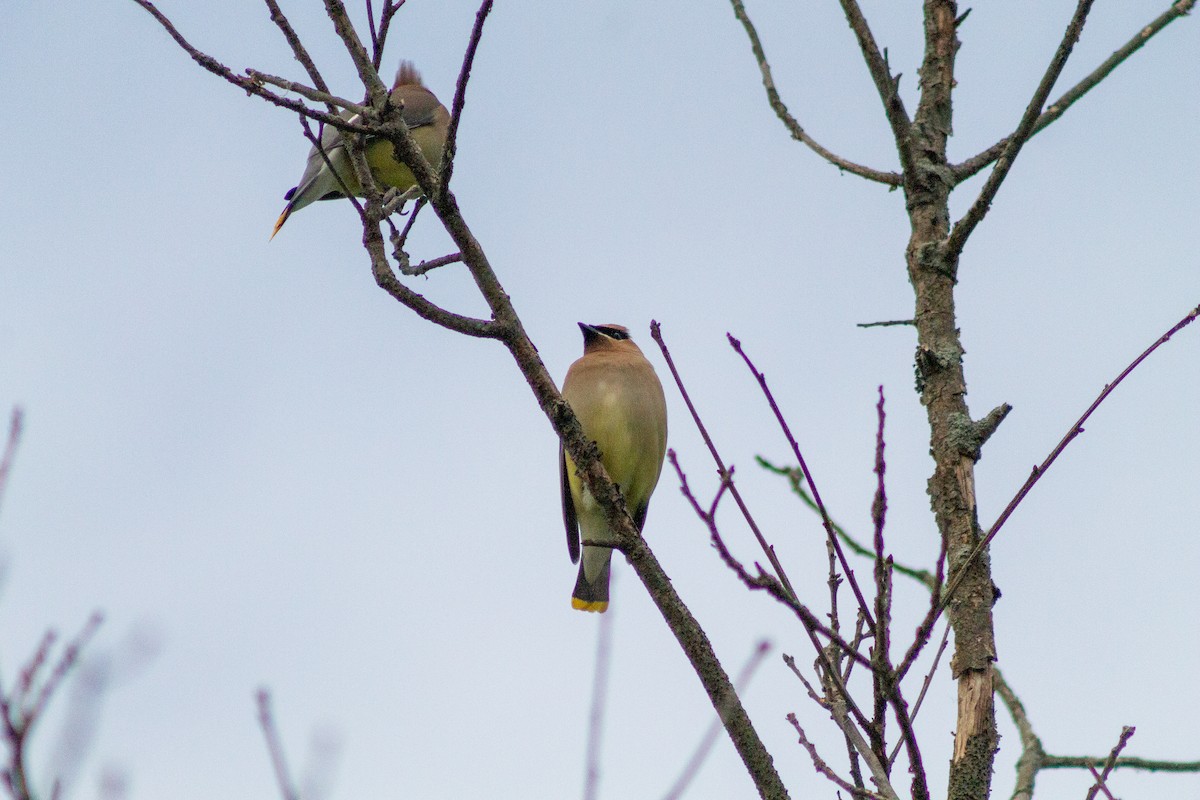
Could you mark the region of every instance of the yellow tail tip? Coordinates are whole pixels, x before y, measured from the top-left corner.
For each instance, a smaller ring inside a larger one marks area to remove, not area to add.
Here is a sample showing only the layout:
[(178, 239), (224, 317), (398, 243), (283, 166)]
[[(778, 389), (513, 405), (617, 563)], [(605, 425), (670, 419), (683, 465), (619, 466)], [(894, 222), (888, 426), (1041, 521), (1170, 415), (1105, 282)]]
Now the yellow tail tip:
[(290, 206), (282, 212), (277, 220), (268, 241), (272, 240), (282, 227), (290, 215)]
[(571, 604), (573, 609), (587, 612), (600, 613), (604, 613), (607, 609), (609, 604), (607, 600), (599, 601), (591, 601), (583, 600), (572, 596)]

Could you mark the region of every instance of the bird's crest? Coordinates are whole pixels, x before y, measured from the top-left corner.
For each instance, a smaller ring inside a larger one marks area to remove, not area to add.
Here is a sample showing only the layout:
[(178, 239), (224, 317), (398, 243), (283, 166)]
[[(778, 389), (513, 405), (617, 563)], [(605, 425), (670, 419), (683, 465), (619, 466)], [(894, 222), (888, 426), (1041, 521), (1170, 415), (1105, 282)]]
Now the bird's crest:
[(409, 85), (424, 86), (421, 76), (413, 63), (409, 61), (401, 61), (393, 85), (393, 89), (405, 85)]

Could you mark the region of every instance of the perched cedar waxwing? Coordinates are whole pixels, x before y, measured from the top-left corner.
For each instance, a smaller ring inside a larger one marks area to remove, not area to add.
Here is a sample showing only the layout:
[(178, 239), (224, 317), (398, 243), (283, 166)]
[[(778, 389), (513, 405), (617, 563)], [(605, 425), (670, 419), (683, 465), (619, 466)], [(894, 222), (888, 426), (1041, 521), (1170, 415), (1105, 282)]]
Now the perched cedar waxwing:
[[(292, 213), (316, 201), (347, 196), (342, 184), (358, 197), (363, 193), (340, 133), (334, 126), (326, 125), (320, 139), (325, 158), (316, 147), (311, 149), (300, 183), (284, 195), (288, 203), (275, 224), (272, 239)], [(391, 103), (402, 108), (401, 117), (423, 155), (436, 169), (439, 165), (447, 134), (450, 116), (447, 110), (423, 84), (419, 74), (411, 62), (404, 61), (400, 64), (390, 96)], [(396, 188), (403, 192), (416, 189), (416, 180), (411, 170), (395, 158), (393, 144), (384, 138), (368, 138), (365, 147), (365, 155), (374, 180), (383, 186)], [(340, 116), (355, 122), (360, 116), (343, 111)]]
[[(664, 392), (653, 368), (623, 326), (578, 324), (584, 335), (584, 355), (570, 366), (561, 391), (582, 425), (585, 436), (597, 443), (605, 470), (622, 492), (639, 532), (644, 525), (651, 496), (658, 482), (666, 449), (667, 419)], [(604, 542), (613, 540), (603, 513), (593, 496), (583, 485), (572, 459), (560, 448), (561, 485), (564, 520), (571, 562), (580, 561), (580, 567), (572, 598), (573, 609), (602, 613), (608, 608), (611, 547), (584, 546), (580, 560), (581, 532), (583, 540)]]

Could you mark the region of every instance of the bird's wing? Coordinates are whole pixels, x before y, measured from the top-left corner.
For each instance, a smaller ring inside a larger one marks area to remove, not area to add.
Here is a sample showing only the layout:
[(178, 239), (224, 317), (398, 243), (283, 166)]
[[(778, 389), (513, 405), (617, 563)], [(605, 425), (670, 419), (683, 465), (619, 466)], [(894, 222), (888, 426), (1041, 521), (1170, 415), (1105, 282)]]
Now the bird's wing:
[(636, 508), (633, 516), (633, 520), (639, 532), (642, 531), (648, 512), (649, 498), (646, 501)]
[(559, 455), (563, 517), (569, 553), (572, 563), (578, 562), (580, 555), (580, 539), (578, 522), (570, 486), (567, 462), (564, 452), (560, 445)]

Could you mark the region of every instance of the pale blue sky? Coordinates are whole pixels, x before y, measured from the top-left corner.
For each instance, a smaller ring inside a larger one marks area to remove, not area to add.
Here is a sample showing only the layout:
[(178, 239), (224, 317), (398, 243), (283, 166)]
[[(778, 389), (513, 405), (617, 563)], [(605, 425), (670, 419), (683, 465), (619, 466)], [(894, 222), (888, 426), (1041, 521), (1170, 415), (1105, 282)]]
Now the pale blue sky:
[[(71, 797), (91, 798), (105, 769), (128, 775), (130, 800), (275, 797), (274, 780), (255, 720), (253, 690), (271, 686), (292, 765), (302, 774), (313, 736), (341, 743), (328, 798), (559, 798), (579, 795), (597, 620), (568, 608), (574, 573), (562, 539), (553, 433), (502, 348), (430, 327), (374, 287), (351, 207), (328, 202), (300, 211), (271, 243), (266, 238), (308, 150), (296, 119), (202, 72), (137, 5), (9, 2), (0, 36), (0, 80), (9, 112), (7, 181), (0, 197), (0, 410), (23, 405), (27, 432), (0, 514), (5, 575), (0, 603), (0, 674), (9, 682), (47, 625), (71, 632), (98, 606), (108, 617), (93, 652), (119, 659), (94, 742)], [(768, 375), (835, 516), (854, 531), (868, 527), (876, 385), (888, 395), (889, 547), (900, 561), (929, 566), (937, 551), (924, 485), (931, 467), (923, 412), (913, 391), (911, 330), (859, 330), (854, 323), (911, 316), (902, 195), (839, 173), (789, 138), (766, 104), (745, 36), (726, 2), (616, 3), (497, 3), (479, 51), (460, 137), (454, 192), (549, 367), (560, 378), (582, 347), (575, 321), (625, 323), (667, 380), (647, 324), (658, 319), (712, 431), (802, 595), (821, 606), (826, 558), (817, 521), (752, 464), (755, 453), (785, 462), (788, 452), (746, 370), (723, 341), (731, 330)], [(1027, 147), (963, 257), (959, 298), (972, 412), (1015, 405), (977, 469), (981, 521), (987, 525), (1107, 380), (1200, 300), (1197, 20), (1180, 20)], [(1124, 723), (1138, 726), (1129, 753), (1196, 760), (1195, 595), (1200, 326), (1156, 354), (1105, 405), (1007, 526), (994, 547), (1000, 663), (1052, 753), (1107, 753)], [(748, 595), (717, 559), (666, 472), (645, 528), (662, 562), (733, 672), (763, 636), (776, 646), (744, 700), (796, 797), (833, 792), (813, 771), (783, 715), (794, 710), (835, 765), (845, 751), (777, 655), (813, 660), (800, 627), (764, 597)], [(601, 789), (603, 798), (659, 798), (713, 717), (701, 688), (631, 571), (617, 559), (613, 609), (616, 636)], [(877, 98), (837, 3), (750, 2), (785, 101), (816, 139), (849, 158), (892, 170), (897, 162)], [(1073, 2), (979, 3), (961, 30), (953, 157), (972, 155), (1012, 129), (1059, 39)], [(190, 41), (234, 67), (303, 77), (261, 3), (161, 1)], [(397, 17), (385, 69), (409, 57), (448, 104), (476, 7), (474, 0), (410, 1)], [(1168, 5), (1166, 0), (1099, 0), (1060, 87), (1067, 88)], [(912, 105), (920, 46), (919, 3), (863, 5)], [(352, 68), (317, 1), (282, 3), (338, 93), (357, 97)], [(942, 789), (953, 728), (954, 688), (943, 666), (918, 722), (934, 787)], [(753, 797), (753, 789), (731, 746), (721, 739), (690, 797)], [(698, 490), (712, 492), (716, 478), (675, 390), (668, 385), (671, 439)], [(450, 309), (479, 315), (484, 305), (460, 266), (411, 283)], [(1200, 777), (1121, 775), (1113, 786), (1127, 797), (1200, 795)], [(1003, 715), (996, 797), (1009, 796), (1018, 737)], [(921, 593), (899, 582), (896, 639), (904, 641), (923, 609)], [(417, 259), (451, 251), (430, 214), (410, 242)], [(51, 769), (61, 713), (40, 730), (33, 759), (41, 780)], [(1059, 772), (1039, 779), (1044, 797), (1083, 796), (1084, 775)], [(728, 542), (743, 559), (761, 558), (734, 514), (723, 515)], [(955, 195), (960, 214), (980, 179)]]

